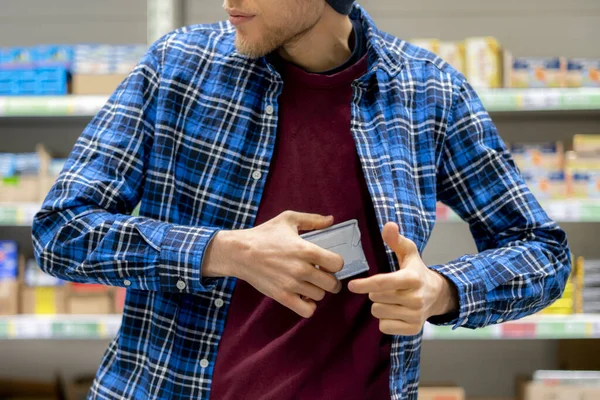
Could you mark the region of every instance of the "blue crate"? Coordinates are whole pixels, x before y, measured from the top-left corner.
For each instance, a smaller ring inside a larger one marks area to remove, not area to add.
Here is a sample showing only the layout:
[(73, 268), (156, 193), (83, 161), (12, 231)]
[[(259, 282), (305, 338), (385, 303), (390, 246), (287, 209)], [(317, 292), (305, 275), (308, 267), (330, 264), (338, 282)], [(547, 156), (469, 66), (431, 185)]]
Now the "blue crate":
[(69, 73), (66, 67), (44, 67), (42, 68), (38, 68), (36, 72), (36, 90), (38, 95), (66, 95), (68, 92), (68, 87)]

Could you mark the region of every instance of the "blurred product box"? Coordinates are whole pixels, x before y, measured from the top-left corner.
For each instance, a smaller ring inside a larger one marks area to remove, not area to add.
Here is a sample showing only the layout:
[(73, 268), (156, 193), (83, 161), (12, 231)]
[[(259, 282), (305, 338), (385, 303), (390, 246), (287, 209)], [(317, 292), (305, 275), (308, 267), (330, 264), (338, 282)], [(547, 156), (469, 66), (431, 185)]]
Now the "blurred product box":
[(39, 197), (38, 188), (39, 183), (40, 159), (38, 153), (23, 153), (19, 154), (7, 153), (0, 153), (0, 201), (5, 202), (37, 202)]
[(425, 386), (419, 387), (418, 394), (418, 400), (465, 400), (465, 393), (464, 389), (459, 387), (448, 385), (442, 386)]
[(568, 196), (567, 186), (567, 182), (565, 174), (563, 170), (544, 172), (546, 171), (531, 171), (525, 170), (521, 173), (524, 179), (532, 193), (538, 200), (555, 200), (564, 199)]
[(539, 200), (552, 199), (563, 199), (567, 197), (568, 193), (568, 181), (564, 169), (564, 147), (562, 142), (550, 142), (546, 143), (511, 143), (509, 147), (513, 160), (518, 167), (525, 181), (532, 192)]
[(567, 182), (568, 196), (577, 199), (600, 199), (600, 157), (593, 157), (581, 156), (574, 152), (566, 152), (566, 164), (565, 169)]
[[(147, 46), (142, 44), (118, 45), (91, 44), (74, 46), (56, 45), (44, 45), (29, 47), (0, 48), (0, 96), (19, 95), (23, 96), (64, 95), (71, 93), (71, 80), (72, 74), (79, 75), (76, 94), (111, 94), (118, 85), (135, 67), (147, 51)], [(89, 76), (96, 76), (105, 76), (96, 84), (89, 83), (85, 78)]]
[(588, 87), (593, 87), (597, 88), (600, 87), (600, 59), (580, 59), (569, 59), (567, 63), (566, 86), (571, 88)]
[(14, 315), (18, 313), (18, 247), (16, 242), (12, 241), (0, 241), (0, 315)]
[(579, 155), (591, 155), (600, 157), (600, 134), (577, 134), (573, 136), (573, 150)]
[(567, 384), (563, 385), (555, 384), (554, 385), (535, 382), (532, 382), (526, 385), (524, 400), (596, 400), (600, 399), (600, 387), (592, 387), (574, 386)]
[(64, 314), (66, 311), (66, 303), (67, 291), (66, 282), (44, 273), (34, 259), (28, 260), (23, 268), (21, 294), (21, 314), (48, 315)]
[(67, 314), (108, 314), (113, 313), (114, 305), (113, 289), (108, 286), (97, 284), (70, 283), (69, 286), (70, 289), (67, 301)]
[(108, 95), (112, 94), (128, 75), (126, 74), (120, 74), (112, 73), (114, 74), (94, 75), (77, 74), (73, 75), (72, 90), (74, 95)]
[(114, 313), (118, 314), (122, 314), (124, 309), (126, 294), (127, 293), (125, 288), (115, 288), (114, 293)]
[(513, 88), (560, 88), (565, 86), (565, 81), (567, 66), (566, 59), (560, 57), (544, 58), (526, 57), (513, 58), (509, 53), (505, 53), (505, 58), (504, 63), (505, 67), (505, 86)]
[(68, 296), (67, 305), (67, 314), (87, 314), (91, 315), (102, 314), (111, 314), (113, 311), (113, 305), (111, 296), (107, 294), (103, 295), (85, 296)]
[(439, 49), (437, 53), (441, 58), (451, 65), (455, 69), (463, 74), (466, 74), (465, 43), (463, 42), (439, 42)]
[(64, 95), (68, 93), (70, 75), (69, 70), (72, 64), (72, 46), (41, 46), (6, 48), (0, 51), (0, 95), (26, 95), (30, 96), (47, 95)]
[(600, 313), (600, 260), (595, 260), (585, 259), (582, 257), (578, 257), (577, 265), (581, 267), (584, 272), (582, 297), (583, 307), (583, 312), (588, 313)]
[(480, 38), (468, 38), (465, 42), (466, 72), (467, 76), (472, 86), (476, 89), (499, 88), (503, 87), (503, 56), (501, 47), (497, 40), (492, 37), (482, 37)]
[(26, 202), (39, 202), (46, 193), (41, 193), (43, 178), (47, 173), (51, 158), (43, 145), (38, 145), (36, 153), (0, 153), (0, 202), (11, 202), (15, 203)]
[(74, 60), (73, 73), (81, 75), (92, 75), (129, 74), (135, 67), (143, 57), (147, 51), (147, 46), (143, 44), (121, 45), (104, 45), (93, 44), (89, 45), (81, 45), (75, 46), (74, 53)]
[(44, 315), (51, 315), (64, 314), (66, 311), (66, 287), (33, 287), (23, 286), (21, 289), (21, 314)]

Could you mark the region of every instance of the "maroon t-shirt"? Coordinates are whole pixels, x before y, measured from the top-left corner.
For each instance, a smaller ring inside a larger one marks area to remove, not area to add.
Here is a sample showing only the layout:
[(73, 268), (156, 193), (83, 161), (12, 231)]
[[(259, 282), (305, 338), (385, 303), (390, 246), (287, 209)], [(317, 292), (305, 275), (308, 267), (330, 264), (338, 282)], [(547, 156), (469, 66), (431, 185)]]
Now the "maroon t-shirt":
[[(212, 400), (260, 399), (266, 400), (304, 399), (308, 400), (333, 399), (389, 399), (390, 337), (380, 333), (377, 320), (370, 314), (371, 303), (366, 295), (357, 295), (348, 291), (345, 279), (342, 292), (336, 295), (329, 294), (319, 303), (313, 317), (305, 319), (260, 293), (247, 283), (238, 281), (230, 307), (223, 336), (218, 351), (212, 386)], [(366, 56), (352, 66), (334, 75), (310, 74), (288, 63), (282, 66), (284, 89), (279, 101), (279, 123), (275, 150), (255, 225), (265, 222), (288, 210), (335, 216), (335, 224), (357, 218), (362, 236), (362, 245), (371, 270), (359, 277), (390, 271), (385, 249), (350, 128), (351, 120), (352, 82), (367, 71)]]

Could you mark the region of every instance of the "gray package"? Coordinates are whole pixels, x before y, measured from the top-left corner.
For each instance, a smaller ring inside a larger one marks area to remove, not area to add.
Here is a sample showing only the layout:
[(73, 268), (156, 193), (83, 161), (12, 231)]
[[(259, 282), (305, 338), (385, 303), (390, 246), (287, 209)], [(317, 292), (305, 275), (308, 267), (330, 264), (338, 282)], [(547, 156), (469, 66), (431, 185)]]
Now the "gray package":
[(302, 238), (323, 248), (342, 256), (344, 260), (344, 268), (334, 275), (339, 280), (346, 279), (368, 271), (369, 267), (362, 247), (360, 231), (358, 227), (358, 221), (354, 219), (330, 227), (322, 230), (312, 231), (301, 235)]

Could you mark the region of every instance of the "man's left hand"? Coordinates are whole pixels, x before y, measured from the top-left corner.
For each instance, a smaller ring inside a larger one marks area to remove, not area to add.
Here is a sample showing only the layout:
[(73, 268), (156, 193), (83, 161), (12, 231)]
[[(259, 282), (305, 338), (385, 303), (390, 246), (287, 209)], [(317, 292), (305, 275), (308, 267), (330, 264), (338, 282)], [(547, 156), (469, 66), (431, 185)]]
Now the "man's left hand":
[(399, 234), (398, 225), (390, 222), (385, 225), (382, 235), (385, 242), (395, 253), (400, 264), (400, 269), (395, 272), (375, 275), (367, 278), (354, 280), (349, 283), (349, 290), (358, 294), (368, 294), (372, 303), (372, 314), (380, 320), (380, 331), (385, 334), (394, 335), (415, 335), (421, 332), (424, 324), (430, 317), (447, 314), (458, 310), (458, 298), (456, 288), (449, 280), (426, 266), (423, 262), (416, 246), (413, 242)]

